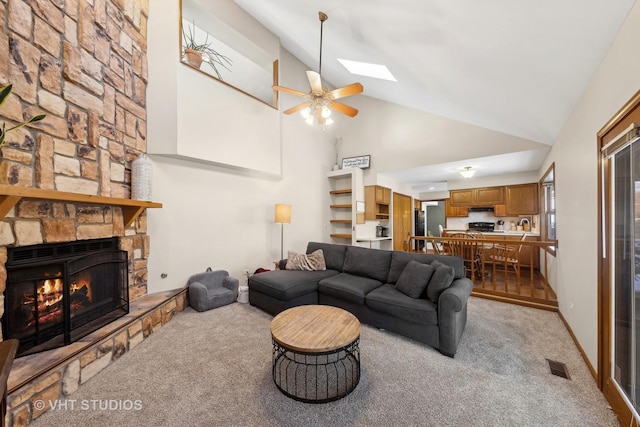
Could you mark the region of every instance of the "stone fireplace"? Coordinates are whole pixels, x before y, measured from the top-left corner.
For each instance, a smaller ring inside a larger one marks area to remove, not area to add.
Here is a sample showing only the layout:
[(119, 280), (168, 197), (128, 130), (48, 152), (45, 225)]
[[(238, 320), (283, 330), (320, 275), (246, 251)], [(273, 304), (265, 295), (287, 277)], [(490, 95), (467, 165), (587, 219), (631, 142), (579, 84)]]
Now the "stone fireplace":
[(5, 318), (2, 324), (5, 339), (15, 338), (19, 340), (18, 357), (70, 344), (129, 312), (128, 296), (127, 253), (118, 249), (117, 238), (107, 239), (97, 239), (68, 243), (37, 245), (9, 249), (7, 264), (7, 282), (5, 296)]
[[(34, 114), (47, 114), (43, 121), (9, 132), (0, 151), (0, 186), (20, 187), (128, 200), (130, 196), (132, 161), (147, 151), (146, 119), (148, 0), (124, 0), (8, 2), (1, 0), (0, 7), (0, 85), (13, 84), (13, 91), (0, 108), (0, 125), (6, 122), (7, 128)], [(147, 295), (147, 262), (150, 246), (145, 212), (128, 225), (125, 207), (116, 204), (24, 197), (0, 219), (0, 320), (4, 334), (8, 333), (7, 325), (15, 321), (4, 309), (6, 299), (21, 299), (38, 307), (38, 289), (48, 290), (48, 304), (62, 304), (63, 311), (45, 313), (52, 316), (67, 316), (71, 322), (84, 316), (84, 307), (74, 314), (71, 310), (74, 304), (92, 304), (98, 297), (107, 307), (109, 299), (94, 289), (93, 276), (85, 290), (82, 273), (76, 275), (76, 283), (61, 293), (68, 296), (66, 302), (56, 301), (57, 285), (73, 270), (83, 269), (83, 265), (69, 265), (14, 280), (14, 251), (37, 245), (81, 245), (94, 239), (115, 239), (118, 265), (125, 265), (128, 300), (108, 309), (121, 310)], [(54, 395), (53, 377), (73, 376), (74, 372), (106, 365), (104, 355), (108, 353), (113, 360), (140, 340), (137, 331), (146, 334), (176, 311), (176, 301), (169, 308), (144, 323), (132, 320), (129, 327), (124, 329), (125, 338), (104, 335), (97, 344), (83, 344), (82, 361), (69, 359), (69, 365), (58, 365), (54, 373), (41, 372), (49, 379), (35, 378), (26, 383), (19, 380), (9, 392), (13, 423), (22, 424), (20, 420), (36, 418), (40, 414), (27, 400), (42, 393)], [(73, 325), (51, 332), (46, 328), (55, 342), (75, 333)], [(31, 283), (16, 292), (6, 288), (8, 276), (11, 282)], [(25, 372), (35, 371), (25, 360), (46, 353), (39, 353), (19, 358)], [(45, 343), (39, 337), (31, 338), (30, 351), (34, 351)], [(0, 211), (10, 204), (11, 196), (0, 193)], [(49, 351), (54, 352), (80, 345), (75, 343)], [(128, 314), (110, 324), (122, 323)], [(110, 348), (104, 342), (105, 338), (114, 342)], [(121, 342), (125, 342), (125, 350), (121, 351)]]

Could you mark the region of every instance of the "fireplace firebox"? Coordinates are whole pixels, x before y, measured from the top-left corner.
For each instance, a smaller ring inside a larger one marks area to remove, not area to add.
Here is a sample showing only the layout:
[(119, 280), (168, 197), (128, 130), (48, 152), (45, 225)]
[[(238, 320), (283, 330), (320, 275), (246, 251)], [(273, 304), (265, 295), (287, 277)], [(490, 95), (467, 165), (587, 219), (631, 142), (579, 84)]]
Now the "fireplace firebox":
[(7, 277), (5, 296), (5, 310), (2, 326), (4, 339), (17, 338), (20, 343), (17, 355), (22, 356), (70, 344), (101, 327), (127, 314), (129, 310), (128, 291), (128, 272), (127, 251), (119, 250), (117, 238), (111, 238), (53, 244), (8, 248), (6, 265)]

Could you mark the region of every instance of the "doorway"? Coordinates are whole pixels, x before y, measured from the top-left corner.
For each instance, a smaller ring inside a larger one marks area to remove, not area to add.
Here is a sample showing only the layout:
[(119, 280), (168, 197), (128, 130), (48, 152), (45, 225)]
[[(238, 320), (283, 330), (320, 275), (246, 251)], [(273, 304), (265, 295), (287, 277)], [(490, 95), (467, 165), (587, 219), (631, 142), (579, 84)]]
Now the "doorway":
[(427, 232), (431, 232), (433, 236), (441, 236), (440, 227), (445, 228), (445, 203), (443, 199), (438, 201), (432, 201), (424, 202), (426, 208)]

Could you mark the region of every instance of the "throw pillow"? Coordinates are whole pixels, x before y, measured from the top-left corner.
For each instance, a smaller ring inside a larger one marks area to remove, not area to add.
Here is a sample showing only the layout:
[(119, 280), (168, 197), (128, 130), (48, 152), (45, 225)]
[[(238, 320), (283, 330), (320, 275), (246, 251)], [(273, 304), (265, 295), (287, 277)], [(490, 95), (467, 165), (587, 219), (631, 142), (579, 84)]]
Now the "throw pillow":
[(413, 260), (406, 265), (396, 283), (396, 288), (403, 293), (412, 298), (420, 298), (428, 284), (435, 269), (430, 264), (423, 264)]
[(287, 261), (285, 268), (287, 270), (302, 270), (307, 271), (326, 270), (326, 265), (322, 249), (318, 249), (310, 254), (300, 254), (295, 252), (289, 251)]
[(453, 267), (445, 265), (437, 261), (432, 261), (431, 266), (435, 269), (426, 289), (427, 296), (432, 302), (437, 304), (440, 294), (452, 284), (455, 274)]

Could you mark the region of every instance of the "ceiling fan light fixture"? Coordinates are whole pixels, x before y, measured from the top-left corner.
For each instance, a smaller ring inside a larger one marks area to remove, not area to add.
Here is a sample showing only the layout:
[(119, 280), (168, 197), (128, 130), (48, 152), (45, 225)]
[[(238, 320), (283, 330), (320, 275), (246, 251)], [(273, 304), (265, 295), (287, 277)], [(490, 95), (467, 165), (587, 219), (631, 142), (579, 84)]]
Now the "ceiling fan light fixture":
[(313, 115), (310, 114), (305, 118), (305, 122), (310, 125), (313, 125), (314, 123), (314, 119)]
[(358, 114), (358, 110), (343, 103), (336, 100), (362, 93), (364, 88), (361, 83), (356, 82), (333, 90), (328, 90), (323, 86), (321, 77), (322, 61), (323, 24), (329, 17), (324, 13), (319, 11), (320, 27), (320, 42), (319, 63), (318, 72), (309, 70), (306, 72), (310, 87), (310, 91), (307, 93), (274, 84), (273, 89), (301, 97), (307, 99), (302, 103), (284, 111), (284, 114), (292, 114), (299, 111), (308, 124), (328, 125), (334, 122), (330, 118), (332, 111), (336, 111), (349, 117), (354, 117)]
[(463, 171), (460, 172), (461, 175), (465, 178), (470, 178), (475, 174), (476, 170), (472, 169), (472, 167), (470, 166), (466, 166)]

